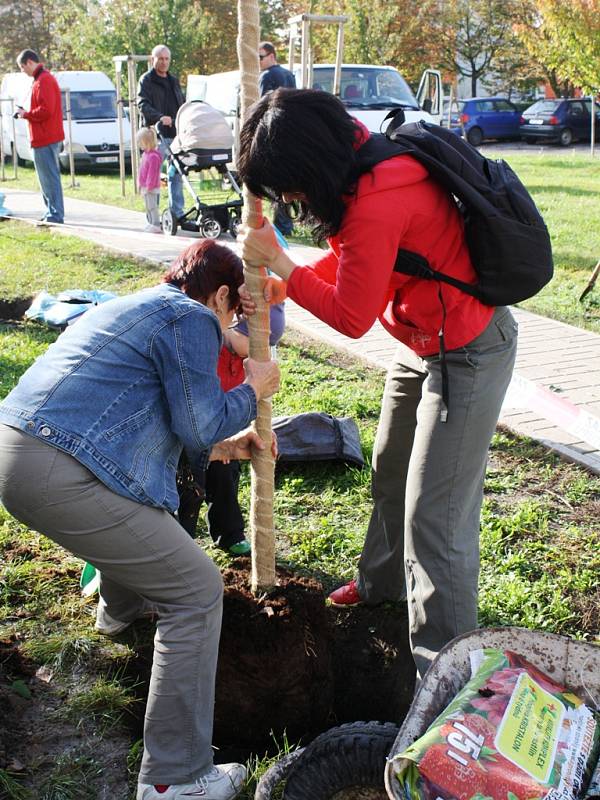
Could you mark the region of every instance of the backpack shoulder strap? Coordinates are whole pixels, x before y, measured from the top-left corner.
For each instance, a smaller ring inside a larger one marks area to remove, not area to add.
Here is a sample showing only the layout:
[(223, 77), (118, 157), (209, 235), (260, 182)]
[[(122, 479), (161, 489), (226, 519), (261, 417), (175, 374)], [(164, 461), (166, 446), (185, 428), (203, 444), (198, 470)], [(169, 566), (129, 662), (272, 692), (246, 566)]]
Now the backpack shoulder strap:
[(405, 154), (410, 152), (410, 146), (404, 143), (396, 143), (389, 139), (385, 135), (374, 133), (360, 147), (357, 152), (359, 167), (359, 175), (369, 171), (379, 163), (399, 155)]

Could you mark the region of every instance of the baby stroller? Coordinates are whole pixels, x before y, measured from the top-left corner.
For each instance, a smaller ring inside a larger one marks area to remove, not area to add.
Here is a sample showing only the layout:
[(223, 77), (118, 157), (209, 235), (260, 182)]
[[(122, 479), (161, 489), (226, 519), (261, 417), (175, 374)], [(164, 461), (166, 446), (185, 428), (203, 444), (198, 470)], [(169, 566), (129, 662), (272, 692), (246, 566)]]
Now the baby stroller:
[[(205, 238), (216, 239), (225, 229), (235, 238), (241, 223), (241, 210), (243, 203), (240, 188), (228, 165), (232, 158), (233, 134), (223, 115), (202, 100), (183, 103), (177, 114), (176, 121), (177, 135), (167, 150), (170, 169), (175, 169), (181, 175), (183, 183), (193, 199), (194, 205), (179, 218), (175, 218), (171, 210), (166, 208), (161, 217), (162, 230), (165, 234), (176, 235), (179, 226), (182, 230), (198, 232)], [(188, 177), (190, 172), (201, 172), (215, 167), (221, 178), (221, 202), (210, 205), (203, 202), (194, 189)]]

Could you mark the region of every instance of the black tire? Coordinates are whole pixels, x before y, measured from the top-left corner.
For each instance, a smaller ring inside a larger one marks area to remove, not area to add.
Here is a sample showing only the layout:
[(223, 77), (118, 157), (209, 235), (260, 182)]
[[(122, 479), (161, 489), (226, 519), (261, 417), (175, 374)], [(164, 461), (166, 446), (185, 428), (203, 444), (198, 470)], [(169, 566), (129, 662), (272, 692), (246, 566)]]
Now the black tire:
[(339, 726), (322, 734), (309, 744), (290, 769), (283, 794), (284, 800), (328, 800), (346, 798), (350, 800), (356, 797), (386, 800), (388, 796), (384, 786), (384, 771), (387, 758), (400, 729), (392, 723), (368, 722), (357, 722)]
[(290, 753), (283, 757), (272, 766), (263, 774), (258, 783), (255, 791), (254, 800), (271, 800), (277, 787), (285, 780), (293, 764), (301, 755), (304, 751), (303, 748)]
[(573, 143), (573, 136), (572, 132), (569, 128), (565, 128), (560, 131), (559, 138), (559, 144), (566, 147)]
[(212, 239), (217, 239), (220, 235), (222, 231), (222, 227), (218, 220), (212, 217), (210, 217), (202, 221), (201, 228), (201, 234), (203, 238)]
[(472, 146), (477, 147), (482, 144), (483, 138), (483, 133), (481, 128), (475, 126), (468, 131), (466, 135), (467, 140)]
[(177, 220), (169, 207), (163, 211), (161, 218), (161, 224), (162, 230), (165, 235), (170, 235), (175, 236), (177, 233)]

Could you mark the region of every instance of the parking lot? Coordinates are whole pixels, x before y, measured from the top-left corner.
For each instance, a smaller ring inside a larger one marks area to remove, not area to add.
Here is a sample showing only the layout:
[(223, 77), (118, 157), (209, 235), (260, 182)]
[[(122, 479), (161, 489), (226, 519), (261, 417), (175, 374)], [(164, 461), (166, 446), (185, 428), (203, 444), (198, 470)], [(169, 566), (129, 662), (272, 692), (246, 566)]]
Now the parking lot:
[[(554, 154), (563, 156), (574, 153), (583, 154), (590, 154), (590, 142), (579, 142), (566, 147), (555, 144), (548, 143), (528, 144), (522, 141), (487, 141), (478, 148), (482, 154), (487, 155), (500, 151), (506, 153), (515, 152), (519, 152), (535, 154)], [(595, 142), (595, 157), (600, 159), (600, 142)]]

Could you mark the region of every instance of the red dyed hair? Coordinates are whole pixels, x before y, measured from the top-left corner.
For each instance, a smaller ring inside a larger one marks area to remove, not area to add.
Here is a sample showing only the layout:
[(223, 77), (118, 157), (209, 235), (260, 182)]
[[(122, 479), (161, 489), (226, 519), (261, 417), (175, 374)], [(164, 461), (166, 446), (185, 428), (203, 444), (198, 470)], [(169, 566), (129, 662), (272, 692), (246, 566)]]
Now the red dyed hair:
[(182, 252), (163, 276), (162, 282), (169, 283), (178, 287), (194, 300), (205, 303), (211, 295), (224, 285), (229, 288), (228, 300), (230, 309), (238, 306), (240, 302), (238, 288), (243, 282), (243, 266), (241, 260), (232, 250), (209, 239), (204, 239), (193, 244)]

